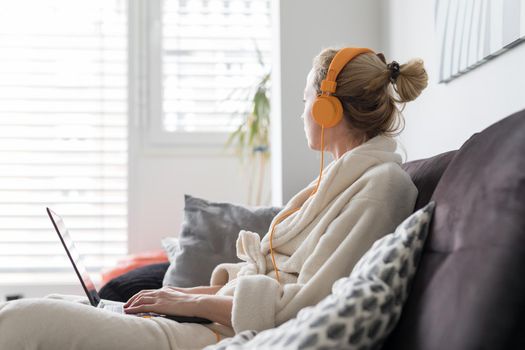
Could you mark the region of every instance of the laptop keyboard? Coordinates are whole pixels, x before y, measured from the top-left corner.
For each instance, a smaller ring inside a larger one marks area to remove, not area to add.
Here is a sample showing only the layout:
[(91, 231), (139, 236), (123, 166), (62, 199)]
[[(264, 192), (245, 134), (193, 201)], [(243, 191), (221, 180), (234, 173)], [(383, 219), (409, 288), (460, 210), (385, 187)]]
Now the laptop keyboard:
[[(107, 302), (107, 303), (101, 300), (98, 305), (97, 308), (101, 308), (101, 309), (122, 314), (125, 314), (123, 304), (124, 306), (124, 303), (112, 302)], [(145, 312), (146, 313), (141, 313), (131, 314), (129, 315), (148, 318), (151, 317), (157, 317), (162, 315), (160, 315), (155, 313)]]
[(101, 301), (98, 306), (98, 307), (109, 311), (123, 314), (124, 312), (123, 304), (104, 303)]

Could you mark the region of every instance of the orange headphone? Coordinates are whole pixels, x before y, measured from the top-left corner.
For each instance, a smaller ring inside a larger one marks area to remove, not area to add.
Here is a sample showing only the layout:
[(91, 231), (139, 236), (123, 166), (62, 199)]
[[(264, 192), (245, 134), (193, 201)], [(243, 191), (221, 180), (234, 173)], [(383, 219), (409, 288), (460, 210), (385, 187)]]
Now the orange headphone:
[[(373, 53), (372, 49), (364, 48), (343, 48), (336, 53), (329, 66), (327, 74), (320, 86), (321, 92), (316, 98), (312, 107), (312, 115), (315, 122), (321, 126), (321, 160), (320, 173), (316, 187), (309, 196), (308, 198), (316, 193), (320, 184), (324, 163), (324, 129), (336, 126), (343, 119), (343, 110), (342, 105), (339, 99), (332, 95), (336, 90), (337, 85), (336, 80), (338, 75), (345, 65), (358, 55), (364, 53)], [(273, 223), (270, 235), (270, 250), (272, 262), (276, 276), (277, 281), (280, 283), (279, 273), (275, 261), (273, 250), (273, 236), (276, 225), (292, 214), (300, 209), (300, 207), (289, 210)]]
[(337, 52), (329, 66), (326, 78), (321, 82), (320, 86), (321, 94), (318, 95), (312, 106), (312, 114), (315, 121), (324, 128), (329, 128), (338, 124), (341, 120), (343, 116), (343, 109), (340, 100), (331, 94), (335, 93), (337, 84), (336, 79), (338, 75), (345, 65), (358, 55), (364, 53), (370, 52), (373, 53), (373, 51), (367, 48), (344, 48)]

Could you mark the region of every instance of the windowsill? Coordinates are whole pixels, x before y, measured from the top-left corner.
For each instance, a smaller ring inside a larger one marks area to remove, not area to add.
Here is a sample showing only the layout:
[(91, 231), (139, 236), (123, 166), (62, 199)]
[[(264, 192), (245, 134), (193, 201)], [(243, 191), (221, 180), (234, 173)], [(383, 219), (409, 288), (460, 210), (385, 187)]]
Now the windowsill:
[[(51, 273), (49, 274), (37, 273), (11, 274), (7, 273), (0, 273), (0, 287), (5, 286), (51, 286), (55, 285), (68, 286), (80, 286), (80, 282), (76, 276), (71, 274)], [(90, 276), (95, 284), (96, 285), (100, 285), (102, 275), (93, 273)]]
[[(56, 274), (14, 274), (0, 273), (0, 303), (4, 301), (9, 297), (38, 298), (53, 294), (61, 294), (68, 295), (85, 296), (85, 293), (76, 275), (55, 273)], [(98, 290), (100, 286), (100, 275), (92, 274), (95, 283)]]

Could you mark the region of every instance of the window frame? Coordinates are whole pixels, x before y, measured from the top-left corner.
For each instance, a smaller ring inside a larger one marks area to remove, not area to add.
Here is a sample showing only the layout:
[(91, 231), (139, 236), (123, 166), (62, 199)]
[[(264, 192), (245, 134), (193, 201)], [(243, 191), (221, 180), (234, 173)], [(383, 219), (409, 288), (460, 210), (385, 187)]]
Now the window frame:
[[(162, 79), (162, 0), (129, 0), (129, 14), (128, 19), (130, 36), (128, 45), (135, 47), (130, 51), (129, 63), (131, 73), (135, 70), (136, 74), (130, 74), (129, 79), (137, 79), (130, 88), (135, 91), (130, 91), (130, 97), (138, 98), (141, 106), (134, 105), (139, 115), (135, 116), (135, 126), (142, 130), (142, 145), (146, 152), (163, 150), (171, 153), (186, 149), (210, 151), (220, 148), (225, 144), (230, 132), (186, 132), (182, 131), (168, 132), (163, 128)], [(222, 150), (221, 154), (234, 152)], [(142, 63), (138, 58), (142, 56)]]

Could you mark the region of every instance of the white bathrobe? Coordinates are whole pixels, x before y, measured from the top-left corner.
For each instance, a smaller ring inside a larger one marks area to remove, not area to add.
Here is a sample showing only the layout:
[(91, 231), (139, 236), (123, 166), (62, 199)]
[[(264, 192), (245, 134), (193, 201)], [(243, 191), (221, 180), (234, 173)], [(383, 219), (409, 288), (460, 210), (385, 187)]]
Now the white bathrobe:
[(397, 143), (392, 137), (378, 136), (344, 154), (325, 168), (317, 194), (309, 197), (317, 183), (317, 178), (291, 199), (285, 207), (274, 219), (272, 224), (290, 209), (301, 207), (298, 211), (291, 215), (276, 226), (273, 240), (274, 254), (279, 273), (281, 284), (277, 282), (271, 260), (269, 239), (270, 231), (260, 240), (258, 234), (242, 230), (237, 241), (237, 254), (244, 262), (236, 264), (220, 264), (214, 270), (211, 277), (211, 285), (226, 284), (217, 294), (222, 295), (233, 295), (232, 325), (235, 332), (251, 329), (259, 331), (277, 326), (294, 317), (300, 309), (315, 304), (329, 294), (334, 281), (344, 276), (348, 276), (358, 259), (368, 250), (375, 240), (392, 231), (413, 211), (417, 195), (417, 189), (406, 172), (400, 167), (401, 157), (395, 151)]
[(105, 311), (70, 300), (40, 299), (26, 299), (0, 304), (0, 349), (104, 350), (123, 349), (201, 349), (216, 342), (215, 330), (225, 338), (245, 329), (261, 330), (276, 326), (295, 316), (301, 308), (314, 304), (330, 293), (331, 286), (337, 278), (348, 275), (356, 262), (376, 239), (392, 231), (413, 210), (417, 191), (409, 177), (400, 167), (401, 157), (394, 153), (397, 144), (391, 138), (379, 136), (348, 152), (326, 167), (319, 189), (313, 197), (306, 200), (316, 184), (316, 180), (290, 200), (285, 209), (298, 207), (303, 204), (301, 209), (276, 226), (274, 245), (282, 286), (275, 280), (269, 253), (268, 233), (260, 243), (258, 234), (241, 230), (237, 243), (238, 256), (246, 262), (235, 264), (221, 264), (214, 270), (211, 280), (212, 284), (226, 284), (217, 294), (234, 296), (232, 315), (233, 329), (216, 323), (210, 325), (182, 324), (164, 319), (146, 319)]

